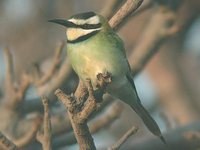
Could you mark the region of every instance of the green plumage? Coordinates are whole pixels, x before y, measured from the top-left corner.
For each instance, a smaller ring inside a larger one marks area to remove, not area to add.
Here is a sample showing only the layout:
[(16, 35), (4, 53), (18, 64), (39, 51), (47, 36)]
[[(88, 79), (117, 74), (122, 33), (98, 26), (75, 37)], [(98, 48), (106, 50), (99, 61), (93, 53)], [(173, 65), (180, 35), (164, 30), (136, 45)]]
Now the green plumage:
[(72, 66), (81, 79), (92, 78), (90, 79), (94, 82), (96, 80), (96, 76), (98, 73), (102, 73), (106, 71), (110, 72), (112, 74), (113, 82), (114, 82), (116, 78), (122, 77), (127, 74), (129, 70), (128, 66), (123, 47), (123, 43), (122, 42), (116, 34), (110, 29), (109, 31), (101, 31), (97, 34), (90, 38), (82, 42), (80, 42), (76, 44), (67, 44), (68, 57), (70, 58)]
[(154, 120), (145, 109), (142, 105), (137, 94), (135, 86), (131, 76), (131, 71), (126, 56), (124, 46), (122, 41), (119, 37), (109, 26), (107, 21), (100, 15), (95, 15), (99, 17), (101, 25), (101, 30), (97, 33), (86, 39), (75, 43), (67, 43), (67, 49), (68, 57), (70, 60), (73, 68), (78, 75), (80, 79), (84, 81), (88, 78), (90, 78), (94, 87), (95, 87), (98, 73), (103, 73), (108, 72), (112, 75), (112, 80), (111, 84), (109, 84), (106, 91), (115, 97), (120, 99), (132, 107), (132, 108), (142, 119), (147, 127), (152, 133), (161, 138), (164, 143), (165, 141), (156, 122)]

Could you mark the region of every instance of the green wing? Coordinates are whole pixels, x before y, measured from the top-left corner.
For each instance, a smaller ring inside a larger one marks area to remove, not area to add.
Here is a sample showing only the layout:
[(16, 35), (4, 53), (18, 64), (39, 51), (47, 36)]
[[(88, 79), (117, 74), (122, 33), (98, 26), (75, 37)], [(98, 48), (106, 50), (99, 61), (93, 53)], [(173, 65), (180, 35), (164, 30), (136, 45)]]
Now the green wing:
[(127, 62), (128, 70), (127, 74), (126, 75), (127, 80), (130, 82), (135, 91), (139, 102), (140, 102), (140, 99), (137, 92), (134, 81), (133, 81), (131, 73), (131, 68), (127, 58), (124, 46), (124, 44), (120, 37), (116, 34), (113, 35), (113, 36), (117, 42), (117, 46), (120, 48), (117, 50), (120, 50), (120, 52), (126, 61)]

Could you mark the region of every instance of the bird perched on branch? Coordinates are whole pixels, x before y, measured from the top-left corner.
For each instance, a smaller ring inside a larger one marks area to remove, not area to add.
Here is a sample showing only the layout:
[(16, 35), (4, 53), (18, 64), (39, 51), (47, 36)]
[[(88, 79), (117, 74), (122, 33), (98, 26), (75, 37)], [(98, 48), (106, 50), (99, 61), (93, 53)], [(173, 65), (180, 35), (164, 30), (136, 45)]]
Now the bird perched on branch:
[(102, 16), (93, 12), (87, 12), (72, 16), (67, 20), (56, 19), (50, 21), (67, 27), (66, 33), (67, 37), (67, 52), (73, 68), (78, 75), (81, 80), (84, 81), (89, 78), (91, 81), (93, 86), (96, 87), (97, 75), (100, 73), (110, 73), (112, 78), (112, 82), (107, 86), (107, 92), (116, 97), (120, 99), (126, 103), (140, 116), (147, 127), (153, 134), (157, 136), (165, 143), (165, 141), (157, 124), (147, 111), (142, 105), (137, 93), (136, 90), (133, 79), (132, 79), (130, 67), (125, 53), (125, 49), (122, 41), (116, 33), (112, 29), (109, 25), (107, 20)]

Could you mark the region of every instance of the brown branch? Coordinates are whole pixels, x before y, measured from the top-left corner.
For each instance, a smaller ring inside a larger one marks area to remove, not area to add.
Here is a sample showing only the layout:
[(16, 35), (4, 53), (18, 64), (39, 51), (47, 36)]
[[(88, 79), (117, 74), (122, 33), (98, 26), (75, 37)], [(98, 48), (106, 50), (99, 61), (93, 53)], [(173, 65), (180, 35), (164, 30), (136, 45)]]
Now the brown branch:
[(176, 33), (180, 30), (180, 25), (176, 23), (176, 14), (170, 9), (164, 6), (160, 6), (152, 17), (146, 28), (140, 38), (138, 43), (132, 52), (129, 57), (129, 61), (134, 75), (141, 71), (153, 55), (158, 51), (160, 46), (163, 42), (166, 39), (170, 36), (175, 34)]
[(63, 81), (67, 80), (70, 76), (72, 73), (72, 69), (70, 63), (68, 59), (65, 59), (58, 71), (51, 79), (51, 80), (42, 86), (40, 86), (37, 88), (38, 92), (38, 94), (42, 96), (43, 95), (49, 95), (60, 86), (62, 85)]
[[(84, 150), (89, 149), (95, 150), (96, 148), (94, 144), (93, 139), (91, 135), (88, 127), (87, 122), (88, 119), (91, 115), (98, 107), (97, 103), (97, 99), (101, 99), (104, 93), (101, 91), (105, 91), (106, 85), (110, 83), (109, 81), (110, 76), (109, 73), (104, 73), (106, 74), (101, 74), (97, 75), (97, 85), (102, 85), (102, 87), (99, 87), (99, 89), (97, 93), (101, 93), (97, 95), (93, 88), (91, 81), (88, 79), (86, 83), (86, 86), (88, 90), (89, 95), (86, 101), (82, 100), (78, 100), (78, 104), (76, 100), (81, 98), (77, 97), (73, 96), (75, 95), (68, 96), (64, 94), (61, 90), (56, 90), (55, 94), (64, 105), (68, 111), (68, 116), (70, 119), (74, 132), (76, 138), (80, 148), (80, 150)], [(83, 95), (83, 99), (87, 96), (86, 94), (85, 97)], [(80, 104), (80, 102), (82, 102), (85, 104)], [(82, 94), (78, 94), (81, 95), (82, 97)]]
[(76, 115), (76, 109), (74, 97), (68, 96), (64, 94), (61, 90), (56, 90), (55, 94), (64, 105), (68, 111), (68, 117), (70, 118), (71, 122), (74, 132), (76, 138), (80, 148), (80, 150), (84, 150), (89, 149), (95, 150), (96, 148), (94, 144), (93, 139), (89, 131), (87, 124), (85, 122), (81, 122), (81, 119), (77, 113)]
[(21, 80), (20, 79), (21, 83), (16, 90), (15, 93), (16, 97), (15, 95), (16, 99), (15, 97), (16, 101), (15, 99), (15, 105), (20, 104), (20, 101), (21, 103), (24, 99), (26, 92), (26, 91), (30, 85), (31, 84), (31, 80), (32, 80), (28, 74), (26, 73), (22, 73)]
[(114, 121), (118, 119), (121, 114), (121, 113), (123, 109), (123, 105), (119, 102), (114, 102), (107, 111), (107, 112), (104, 113), (102, 117), (98, 118), (98, 120), (94, 122), (92, 122), (89, 126), (90, 131), (92, 134), (97, 132), (101, 129), (106, 127), (113, 123)]
[(85, 83), (87, 84), (86, 86), (88, 89), (89, 96), (87, 100), (87, 104), (82, 108), (84, 109), (80, 112), (79, 116), (80, 114), (80, 120), (77, 121), (81, 123), (83, 122), (86, 122), (89, 117), (92, 113), (93, 112), (97, 109), (97, 105), (96, 100), (94, 93), (94, 92), (91, 81), (89, 80)]
[(151, 136), (143, 136), (140, 138), (136, 139), (131, 137), (130, 140), (132, 141), (125, 143), (122, 147), (122, 149), (129, 150), (134, 150), (132, 149), (139, 150), (163, 150), (169, 150), (167, 149), (174, 150), (195, 150), (199, 148), (200, 146), (200, 138), (199, 134), (200, 126), (200, 122), (198, 121), (199, 122), (194, 122), (189, 124), (185, 126), (179, 127), (175, 129), (167, 131), (164, 135), (164, 136), (167, 140), (167, 142), (169, 146), (169, 148), (168, 148), (161, 142), (155, 137)]
[[(119, 106), (117, 101), (116, 103), (118, 104), (112, 104), (113, 99), (112, 98), (111, 96), (105, 95), (104, 94), (104, 99), (101, 104), (100, 106), (92, 115), (88, 120), (89, 121), (95, 118), (99, 114), (106, 112), (103, 116), (102, 118), (98, 118), (98, 120), (89, 124), (90, 127), (89, 128), (92, 134), (97, 131), (95, 131), (93, 133), (93, 126), (95, 130), (96, 126), (95, 124), (99, 124), (105, 122), (106, 125), (106, 120), (110, 117), (111, 122), (110, 123), (116, 119), (120, 114), (122, 109), (122, 105)], [(57, 136), (62, 134), (64, 133), (68, 133), (72, 131), (73, 130), (70, 121), (68, 117), (66, 117), (64, 118), (63, 114), (56, 114), (56, 115), (51, 117), (52, 123), (52, 127), (53, 131), (52, 132), (53, 136)], [(107, 110), (107, 106), (109, 107), (109, 111), (105, 111)], [(118, 112), (118, 113), (115, 111), (116, 109)], [(68, 145), (68, 143), (65, 144)], [(113, 108), (114, 110), (111, 109)], [(117, 114), (114, 113), (116, 112)], [(97, 121), (100, 120), (102, 121)], [(65, 141), (66, 143), (66, 138)], [(74, 94), (76, 95), (76, 93)], [(78, 96), (74, 96), (76, 97)], [(78, 101), (77, 103), (79, 103)]]
[(137, 7), (138, 9), (141, 4), (142, 4), (143, 0), (127, 0), (125, 3), (117, 12), (110, 20), (109, 23), (111, 27), (115, 30), (117, 30), (117, 29), (120, 24), (121, 23), (129, 17), (133, 12), (137, 10)]
[(52, 75), (54, 75), (56, 70), (57, 70), (58, 65), (60, 65), (61, 60), (61, 56), (63, 48), (65, 43), (62, 41), (60, 42), (59, 42), (55, 50), (55, 53), (54, 58), (53, 58), (51, 67), (46, 71), (42, 77), (42, 78), (37, 81), (36, 82), (37, 86), (39, 86), (46, 83), (47, 82), (52, 78)]
[(88, 90), (87, 92), (87, 88), (84, 84), (83, 81), (79, 80), (79, 83), (74, 95), (74, 96), (78, 98), (77, 100), (76, 98), (77, 103), (84, 103), (85, 99), (84, 98), (86, 94), (87, 96)]
[(5, 48), (4, 51), (4, 55), (6, 63), (6, 71), (5, 78), (6, 76), (5, 82), (5, 86), (6, 92), (10, 91), (8, 92), (14, 91), (15, 87), (14, 89), (14, 84), (13, 84), (15, 79), (14, 78), (14, 71), (13, 58), (11, 53), (9, 49), (7, 48)]
[(41, 123), (41, 118), (38, 116), (34, 121), (31, 129), (28, 133), (21, 138), (16, 140), (14, 140), (14, 143), (20, 148), (27, 146), (29, 144), (35, 139), (36, 135), (37, 132), (40, 127)]
[(120, 23), (117, 29), (118, 32), (121, 28), (122, 27), (129, 21), (133, 20), (131, 19), (133, 18), (137, 16), (137, 17), (145, 12), (149, 9), (152, 8), (153, 4), (154, 6), (154, 1), (149, 0), (149, 1), (144, 2), (140, 7), (140, 8), (136, 10), (138, 11), (136, 11), (130, 15), (129, 19), (126, 19)]
[(42, 99), (42, 100), (44, 108), (44, 124), (43, 129), (44, 127), (44, 132), (43, 136), (42, 134), (38, 132), (37, 137), (36, 137), (38, 141), (42, 144), (43, 150), (49, 150), (53, 149), (51, 147), (51, 124), (49, 110), (49, 105), (48, 98), (47, 100), (44, 96)]
[(6, 150), (18, 150), (17, 146), (4, 135), (0, 132), (0, 145), (1, 147), (0, 148), (2, 148)]
[[(151, 0), (143, 4), (140, 8), (141, 9), (139, 9), (134, 13), (130, 16), (132, 17), (137, 16), (149, 9), (153, 6), (154, 2), (155, 1), (151, 1)], [(122, 22), (122, 24), (123, 24), (123, 23)], [(120, 24), (120, 26), (121, 26), (121, 25)]]
[(138, 128), (134, 126), (128, 130), (117, 142), (117, 143), (114, 144), (114, 145), (107, 149), (110, 150), (118, 150), (122, 145), (124, 143), (128, 140), (127, 139), (138, 131)]
[[(91, 121), (89, 124), (89, 130), (91, 134), (92, 134), (96, 133), (102, 129), (107, 127), (113, 123), (118, 119), (121, 114), (123, 107), (123, 106), (118, 100), (117, 102), (113, 102), (108, 108), (109, 109), (103, 111), (106, 113), (103, 113), (101, 117), (97, 118), (95, 121)], [(55, 137), (55, 139), (53, 141), (53, 147), (57, 148), (60, 147), (68, 145), (71, 145), (76, 143), (76, 140), (73, 133), (65, 130), (64, 132), (64, 129), (62, 133), (67, 133), (63, 135), (59, 138)]]
[(11, 52), (7, 48), (3, 50), (5, 51), (4, 52), (7, 66), (6, 68), (6, 72), (5, 87), (6, 90), (4, 91), (6, 92), (4, 96), (5, 96), (5, 102), (6, 106), (10, 106), (9, 107), (14, 109), (14, 108), (18, 107), (18, 106), (22, 100), (24, 100), (25, 93), (27, 89), (30, 84), (31, 79), (30, 79), (26, 73), (23, 73), (21, 79), (21, 84), (17, 86), (15, 82), (14, 75), (14, 71), (13, 66), (14, 68), (13, 61), (13, 60)]

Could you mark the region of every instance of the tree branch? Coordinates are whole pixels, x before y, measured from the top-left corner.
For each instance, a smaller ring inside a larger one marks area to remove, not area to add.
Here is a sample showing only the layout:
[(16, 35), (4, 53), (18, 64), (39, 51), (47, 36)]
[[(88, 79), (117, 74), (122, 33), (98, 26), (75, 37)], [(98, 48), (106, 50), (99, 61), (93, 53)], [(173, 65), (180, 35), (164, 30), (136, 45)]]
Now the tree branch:
[(123, 109), (123, 105), (119, 102), (114, 102), (107, 111), (107, 112), (104, 113), (102, 117), (98, 118), (97, 121), (92, 122), (89, 126), (89, 128), (91, 133), (95, 133), (99, 131), (99, 130), (108, 126), (114, 122), (114, 121), (118, 119), (121, 114)]
[[(123, 105), (118, 101), (113, 103), (112, 103), (107, 110), (105, 110), (101, 117), (96, 119), (95, 121), (91, 121), (89, 124), (89, 130), (91, 134), (92, 134), (96, 133), (102, 129), (107, 127), (112, 124), (112, 123), (118, 119), (121, 114), (123, 107)], [(55, 137), (53, 141), (53, 147), (57, 148), (66, 145), (76, 144), (76, 140), (72, 131), (71, 133), (68, 129), (67, 133), (65, 129), (66, 134), (62, 135), (58, 138)], [(64, 132), (63, 130), (62, 134)]]
[(132, 142), (125, 143), (122, 147), (122, 149), (131, 150), (135, 149), (138, 150), (156, 150), (154, 149), (163, 150), (169, 150), (167, 149), (176, 150), (194, 150), (199, 148), (200, 146), (200, 135), (199, 137), (200, 122), (194, 122), (185, 126), (179, 127), (177, 128), (166, 132), (164, 135), (166, 137), (167, 141), (169, 147), (168, 148), (155, 137), (151, 136), (143, 136), (140, 138), (136, 139), (131, 137), (131, 139), (130, 139)]
[(124, 4), (117, 12), (110, 20), (109, 23), (111, 27), (115, 30), (117, 30), (117, 29), (120, 24), (121, 23), (129, 17), (133, 12), (137, 10), (137, 7), (138, 9), (141, 4), (142, 4), (143, 0), (127, 0)]
[(170, 9), (164, 6), (159, 6), (161, 7), (156, 9), (158, 9), (152, 17), (146, 28), (140, 38), (138, 43), (137, 43), (136, 47), (134, 47), (132, 52), (129, 56), (129, 60), (132, 71), (134, 75), (141, 71), (153, 55), (158, 51), (160, 46), (163, 42), (166, 39), (170, 36), (175, 34), (176, 33), (180, 30), (180, 24), (176, 24), (176, 14)]
[(44, 108), (44, 126), (43, 124), (44, 132), (42, 136), (42, 134), (38, 132), (37, 135), (37, 137), (36, 137), (38, 141), (42, 144), (43, 150), (49, 150), (53, 149), (51, 147), (51, 125), (50, 116), (49, 109), (49, 105), (48, 98), (47, 100), (44, 96), (42, 99), (42, 100)]
[(4, 135), (0, 132), (0, 145), (3, 149), (8, 150), (18, 150), (17, 146)]
[(35, 139), (36, 135), (37, 132), (40, 127), (41, 123), (41, 117), (38, 116), (33, 122), (33, 123), (32, 127), (28, 133), (21, 138), (19, 139), (14, 140), (14, 143), (20, 148), (27, 146), (29, 144)]
[(61, 56), (63, 48), (65, 43), (62, 41), (60, 42), (59, 42), (55, 50), (55, 52), (54, 57), (52, 61), (52, 65), (50, 67), (44, 74), (41, 79), (40, 79), (37, 81), (36, 82), (37, 86), (39, 86), (46, 83), (47, 82), (51, 79), (53, 74), (55, 74), (55, 73), (57, 69), (60, 64), (61, 60)]
[[(90, 133), (87, 123), (87, 121), (89, 117), (97, 108), (98, 107), (97, 103), (97, 99), (102, 99), (102, 97), (104, 93), (101, 91), (105, 91), (106, 85), (110, 83), (109, 77), (110, 78), (111, 78), (108, 72), (104, 74), (101, 74), (97, 75), (97, 85), (101, 85), (98, 90), (100, 94), (98, 95), (95, 94), (96, 91), (94, 91), (90, 80), (88, 79), (85, 86), (87, 87), (89, 95), (86, 101), (82, 100), (80, 100), (80, 97), (75, 97), (74, 95), (68, 96), (64, 94), (61, 90), (56, 90), (55, 94), (64, 105), (68, 111), (68, 116), (70, 119), (74, 132), (76, 138), (80, 148), (80, 150), (85, 150), (90, 149), (95, 150), (96, 148), (94, 144), (93, 139)], [(78, 94), (84, 97), (83, 98), (84, 100), (86, 96), (87, 98), (87, 95), (83, 96), (83, 94)], [(85, 91), (80, 89), (80, 85), (79, 87), (80, 91)], [(83, 104), (79, 103), (81, 102), (85, 103)]]
[(107, 149), (110, 150), (117, 150), (121, 147), (123, 143), (125, 143), (127, 139), (138, 131), (138, 128), (134, 126), (128, 130), (117, 142), (118, 143), (116, 143), (112, 146), (109, 148)]
[(4, 51), (4, 55), (6, 63), (6, 71), (5, 78), (6, 76), (5, 82), (5, 86), (6, 92), (13, 92), (15, 89), (13, 84), (15, 79), (14, 80), (15, 76), (14, 78), (14, 72), (13, 59), (12, 55), (9, 49), (7, 48), (5, 48)]

